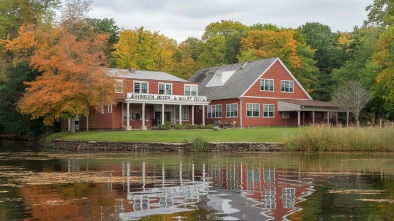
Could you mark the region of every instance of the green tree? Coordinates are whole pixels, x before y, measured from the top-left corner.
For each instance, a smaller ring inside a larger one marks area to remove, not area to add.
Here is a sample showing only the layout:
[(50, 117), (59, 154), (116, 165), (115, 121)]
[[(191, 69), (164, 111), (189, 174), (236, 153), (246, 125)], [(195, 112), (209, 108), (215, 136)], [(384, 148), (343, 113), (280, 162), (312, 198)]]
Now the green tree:
[(225, 60), (226, 52), (226, 44), (225, 37), (223, 36), (214, 36), (216, 37), (211, 37), (205, 42), (203, 52), (199, 55), (198, 60), (202, 65), (204, 67), (209, 67), (221, 65), (226, 63), (226, 58)]
[[(230, 20), (223, 20), (219, 22), (214, 22), (208, 25), (205, 29), (205, 31), (202, 37), (202, 40), (207, 43), (208, 40), (220, 36), (224, 38), (224, 45), (225, 49), (224, 53), (224, 63), (228, 64), (237, 63), (238, 61), (237, 57), (239, 54), (241, 46), (240, 43), (240, 39), (246, 35), (249, 28), (248, 26), (244, 25), (239, 22), (235, 22)], [(211, 41), (207, 44), (210, 44), (215, 40)], [(219, 63), (222, 61), (216, 61)], [(206, 46), (211, 47), (211, 45)], [(210, 63), (215, 63), (214, 61)]]
[(7, 83), (0, 85), (0, 97), (2, 98), (0, 104), (0, 125), (4, 130), (5, 133), (14, 134), (22, 137), (29, 138), (35, 138), (42, 134), (53, 130), (58, 131), (59, 128), (50, 128), (43, 125), (42, 119), (31, 120), (31, 115), (23, 115), (19, 113), (16, 109), (15, 104), (18, 100), (25, 90), (25, 85), (22, 83), (26, 81), (31, 81), (41, 74), (40, 73), (32, 70), (27, 62), (19, 62), (17, 65), (8, 67), (5, 73), (6, 73)]
[(366, 11), (368, 11), (368, 20), (364, 22), (367, 24), (371, 24), (376, 25), (383, 27), (387, 27), (388, 25), (392, 25), (394, 22), (394, 2), (391, 0), (374, 0), (373, 4), (370, 5), (366, 7)]
[(340, 68), (344, 63), (344, 55), (343, 50), (339, 47), (337, 43), (339, 38), (339, 34), (331, 32), (331, 30), (329, 26), (318, 23), (307, 23), (300, 27), (300, 32), (304, 36), (306, 44), (316, 51), (315, 52), (314, 58), (316, 61), (316, 65), (320, 73), (318, 77), (318, 87), (310, 94), (313, 98), (321, 100), (329, 101), (331, 92), (335, 86), (335, 82), (333, 81), (331, 73), (334, 68)]

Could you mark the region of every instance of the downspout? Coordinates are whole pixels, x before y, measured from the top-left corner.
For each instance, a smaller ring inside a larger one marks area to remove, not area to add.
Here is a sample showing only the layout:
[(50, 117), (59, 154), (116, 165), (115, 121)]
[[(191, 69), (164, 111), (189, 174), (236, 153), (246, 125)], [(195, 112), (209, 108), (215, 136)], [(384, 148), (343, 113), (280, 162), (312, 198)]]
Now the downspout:
[(240, 127), (242, 130), (243, 126), (243, 111), (242, 98), (241, 97), (239, 98), (240, 102)]

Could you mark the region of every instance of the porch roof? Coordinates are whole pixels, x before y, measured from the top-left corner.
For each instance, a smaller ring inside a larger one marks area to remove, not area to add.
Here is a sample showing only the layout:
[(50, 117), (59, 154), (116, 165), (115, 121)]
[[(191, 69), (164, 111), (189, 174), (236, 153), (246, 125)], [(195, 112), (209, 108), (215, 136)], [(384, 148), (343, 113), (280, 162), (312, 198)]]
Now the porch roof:
[(278, 103), (278, 111), (323, 111), (338, 112), (342, 112), (341, 108), (340, 108), (336, 105), (330, 102), (321, 101), (317, 100), (301, 100), (291, 99), (287, 99), (285, 100), (279, 100)]

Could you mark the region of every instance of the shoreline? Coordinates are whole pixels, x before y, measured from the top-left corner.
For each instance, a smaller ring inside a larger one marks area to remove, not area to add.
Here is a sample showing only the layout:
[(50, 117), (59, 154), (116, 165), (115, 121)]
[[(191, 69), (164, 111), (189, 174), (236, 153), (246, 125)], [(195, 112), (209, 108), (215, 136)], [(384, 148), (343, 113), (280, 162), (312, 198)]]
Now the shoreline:
[(194, 143), (178, 143), (156, 142), (128, 142), (106, 141), (95, 141), (73, 140), (53, 139), (48, 148), (48, 149), (56, 151), (85, 152), (93, 151), (96, 152), (115, 152), (119, 151), (140, 152), (150, 151), (155, 152), (159, 151), (166, 152), (198, 152), (196, 151), (205, 152), (276, 152), (283, 151), (283, 143), (279, 142), (248, 142), (244, 141), (240, 142), (207, 142), (205, 147), (197, 147), (192, 144)]

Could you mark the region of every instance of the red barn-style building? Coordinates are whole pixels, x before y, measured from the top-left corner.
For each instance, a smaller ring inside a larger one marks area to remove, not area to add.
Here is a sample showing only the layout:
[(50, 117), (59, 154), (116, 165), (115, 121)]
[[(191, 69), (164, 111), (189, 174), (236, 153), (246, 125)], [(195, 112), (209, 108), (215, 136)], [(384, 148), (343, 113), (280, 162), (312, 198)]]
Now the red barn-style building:
[(199, 95), (206, 96), (211, 103), (207, 108), (207, 123), (218, 122), (222, 125), (241, 127), (272, 126), (293, 126), (318, 123), (327, 123), (336, 124), (338, 120), (337, 114), (340, 110), (334, 104), (327, 102), (313, 100), (307, 92), (278, 57), (267, 59), (209, 68), (198, 70), (188, 81), (199, 82)]
[[(108, 69), (108, 74), (116, 80), (114, 98), (114, 104), (104, 105), (100, 111), (91, 109), (88, 116), (80, 116), (76, 118), (76, 130), (102, 129), (109, 130), (151, 129), (167, 122), (174, 124), (204, 124), (217, 123), (222, 126), (227, 127), (285, 126), (293, 126), (320, 123), (336, 124), (338, 120), (338, 112), (341, 110), (332, 103), (313, 100), (307, 92), (278, 57), (267, 59), (208, 68), (200, 69), (188, 80), (182, 79), (164, 72), (144, 71), (132, 69)], [(61, 123), (63, 129), (69, 128), (69, 122), (65, 121)]]

